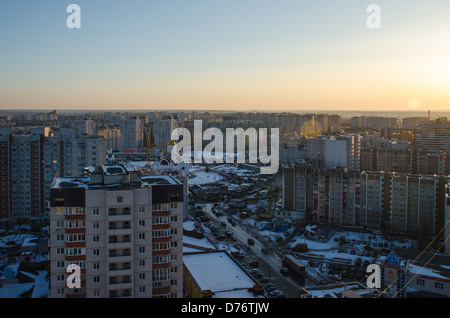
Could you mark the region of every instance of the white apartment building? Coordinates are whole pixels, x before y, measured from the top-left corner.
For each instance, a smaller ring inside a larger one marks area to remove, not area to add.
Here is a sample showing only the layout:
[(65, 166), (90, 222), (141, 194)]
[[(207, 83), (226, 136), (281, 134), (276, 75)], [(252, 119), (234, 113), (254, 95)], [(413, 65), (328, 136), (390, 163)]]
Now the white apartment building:
[[(124, 165), (105, 165), (97, 167), (92, 175), (84, 178), (55, 178), (51, 190), (50, 215), (50, 296), (58, 298), (116, 298), (120, 297), (147, 298), (153, 297), (174, 298), (183, 297), (183, 285), (182, 250), (184, 190), (183, 184), (169, 176), (145, 176), (136, 171), (129, 172)], [(81, 269), (81, 283), (79, 288), (69, 288), (67, 268), (73, 263)]]

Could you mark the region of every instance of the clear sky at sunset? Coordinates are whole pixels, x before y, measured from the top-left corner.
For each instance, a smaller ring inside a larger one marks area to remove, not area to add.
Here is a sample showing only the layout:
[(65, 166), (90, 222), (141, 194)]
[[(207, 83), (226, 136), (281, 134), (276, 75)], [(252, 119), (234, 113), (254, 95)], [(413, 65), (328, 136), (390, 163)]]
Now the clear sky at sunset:
[[(0, 2), (0, 108), (17, 109), (87, 109), (91, 110), (166, 109), (292, 111), (313, 110), (421, 110), (450, 111), (450, 0), (322, 0), (314, 1), (292, 0), (93, 0), (16, 0)], [(68, 29), (66, 7), (73, 2), (81, 7), (81, 29)], [(366, 10), (371, 2), (381, 6), (381, 29), (369, 29), (365, 22), (370, 15)]]

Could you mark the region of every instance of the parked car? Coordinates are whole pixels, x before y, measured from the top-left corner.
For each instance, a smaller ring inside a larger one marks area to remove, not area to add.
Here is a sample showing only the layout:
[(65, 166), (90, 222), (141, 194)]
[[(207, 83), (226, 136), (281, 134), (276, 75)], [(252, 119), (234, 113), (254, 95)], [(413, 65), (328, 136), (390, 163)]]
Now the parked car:
[(280, 273), (284, 275), (288, 275), (289, 271), (290, 270), (286, 267), (281, 267), (280, 269)]
[(252, 267), (259, 267), (259, 262), (257, 261), (253, 261), (248, 264)]
[(248, 244), (250, 245), (254, 245), (255, 243), (255, 242), (252, 238), (248, 238)]

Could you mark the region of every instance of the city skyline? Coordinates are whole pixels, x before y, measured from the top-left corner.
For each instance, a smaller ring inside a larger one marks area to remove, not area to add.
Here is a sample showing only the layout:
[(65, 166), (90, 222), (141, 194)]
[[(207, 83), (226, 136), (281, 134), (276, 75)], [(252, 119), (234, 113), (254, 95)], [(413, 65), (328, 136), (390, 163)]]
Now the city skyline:
[(429, 111), (441, 112), (450, 110), (450, 41), (447, 36), (450, 24), (446, 14), (450, 8), (448, 1), (434, 1), (432, 7), (426, 1), (376, 1), (381, 9), (381, 29), (369, 29), (366, 23), (369, 15), (367, 8), (371, 3), (351, 0), (313, 4), (302, 1), (206, 1), (172, 1), (168, 3), (155, 1), (113, 2), (76, 0), (81, 9), (81, 29), (69, 29), (66, 24), (68, 1), (48, 1), (44, 4), (30, 1), (0, 3), (0, 38), (4, 44), (0, 56), (2, 74), (0, 78), (0, 107), (10, 109), (107, 110), (145, 110), (314, 111)]

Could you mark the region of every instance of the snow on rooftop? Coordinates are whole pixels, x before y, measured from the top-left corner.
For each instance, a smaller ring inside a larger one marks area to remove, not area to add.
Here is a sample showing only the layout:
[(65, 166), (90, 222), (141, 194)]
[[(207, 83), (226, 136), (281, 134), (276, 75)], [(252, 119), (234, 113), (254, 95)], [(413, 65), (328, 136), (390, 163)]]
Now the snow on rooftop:
[(410, 264), (409, 269), (409, 270), (412, 275), (416, 275), (416, 273), (419, 277), (421, 275), (430, 277), (435, 278), (449, 280), (449, 278), (440, 274), (436, 271), (434, 271), (428, 268), (426, 268), (419, 266)]
[(230, 291), (238, 289), (243, 289), (252, 288), (255, 283), (242, 268), (237, 265), (225, 252), (214, 252), (210, 253), (187, 254), (183, 255), (183, 260), (185, 265), (195, 279), (201, 290), (212, 290), (213, 292), (226, 291)]
[(325, 289), (326, 288), (312, 289), (307, 289), (307, 291), (311, 294), (313, 298), (323, 298), (325, 297), (338, 298), (337, 294), (338, 294), (347, 290), (357, 290), (361, 287), (357, 284), (353, 284), (355, 285), (350, 285), (333, 288)]

